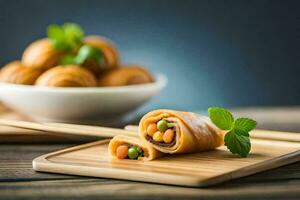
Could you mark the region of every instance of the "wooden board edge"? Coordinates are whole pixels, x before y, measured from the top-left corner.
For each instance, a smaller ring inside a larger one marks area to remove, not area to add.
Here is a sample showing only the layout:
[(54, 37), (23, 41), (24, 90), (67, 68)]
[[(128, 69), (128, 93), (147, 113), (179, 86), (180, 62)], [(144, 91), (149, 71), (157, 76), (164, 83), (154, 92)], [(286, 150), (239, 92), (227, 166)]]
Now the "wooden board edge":
[[(115, 176), (116, 169), (113, 169), (97, 167), (90, 167), (89, 171), (77, 171), (73, 166), (66, 164), (61, 163), (57, 163), (47, 160), (53, 156), (56, 156), (61, 154), (79, 149), (88, 148), (88, 147), (108, 142), (111, 139), (105, 139), (98, 141), (89, 143), (72, 147), (54, 152), (40, 156), (36, 158), (32, 161), (32, 166), (35, 171), (44, 172), (56, 173), (61, 174), (75, 175), (93, 177), (106, 178), (119, 179), (143, 182), (159, 183), (161, 184), (176, 185), (194, 187), (199, 187), (198, 180), (194, 178), (178, 175), (157, 174), (158, 175), (153, 176), (153, 174), (149, 175), (147, 181), (139, 177), (145, 176), (145, 172), (133, 171), (126, 170), (121, 169), (117, 169), (124, 176)], [(161, 179), (162, 175), (165, 177), (167, 176), (168, 182), (162, 180)], [(60, 169), (61, 166), (68, 170), (62, 172)], [(175, 184), (179, 179), (182, 184)], [(156, 181), (160, 179), (161, 181)]]
[[(119, 179), (143, 182), (147, 182), (164, 184), (181, 186), (196, 187), (206, 187), (219, 184), (234, 179), (240, 178), (283, 166), (289, 164), (300, 161), (300, 150), (295, 151), (285, 155), (281, 156), (255, 164), (211, 178), (205, 180), (197, 178), (178, 175), (161, 174), (157, 173), (156, 175), (151, 174), (146, 181), (140, 177), (145, 176), (145, 172), (133, 171), (125, 170), (127, 169), (113, 169), (97, 167), (90, 167), (90, 171), (78, 171), (72, 166), (67, 164), (51, 162), (48, 158), (79, 149), (87, 148), (92, 146), (109, 142), (110, 138), (98, 141), (72, 147), (47, 154), (35, 158), (32, 162), (33, 169), (36, 171), (64, 174), (86, 176), (93, 177), (106, 178)], [(68, 171), (61, 171), (60, 168), (62, 166)], [(116, 177), (115, 172), (116, 170), (120, 173)], [(161, 180), (162, 175), (168, 180)], [(120, 174), (126, 174), (121, 176)]]
[(102, 139), (104, 140), (100, 140), (96, 141), (83, 144), (74, 146), (72, 147), (67, 148), (53, 152), (46, 154), (45, 154), (34, 159), (35, 160), (39, 160), (43, 158), (47, 160), (49, 158), (55, 155), (59, 155), (63, 153), (68, 153), (66, 152), (74, 151), (79, 149), (88, 148), (88, 147), (104, 143), (107, 143), (111, 140), (109, 139)]
[[(145, 181), (145, 172), (123, 170), (121, 169), (117, 169), (118, 172), (125, 175), (121, 175), (116, 176), (116, 169), (103, 168), (99, 167), (89, 167), (89, 171), (78, 171), (78, 169), (73, 166), (65, 164), (60, 163), (58, 164), (50, 161), (46, 160), (39, 160), (33, 161), (33, 167), (36, 171), (43, 172), (48, 172), (52, 173), (65, 174), (77, 176), (82, 176), (93, 177), (113, 179), (120, 180), (127, 180), (141, 182), (146, 182), (160, 184), (180, 186), (196, 187), (200, 187), (197, 181), (193, 178), (182, 176), (177, 175), (157, 174), (155, 176), (152, 174), (146, 177), (147, 181)], [(59, 168), (64, 166), (65, 171), (62, 172)], [(167, 181), (161, 179), (162, 175), (166, 178)], [(177, 183), (179, 180), (179, 184)]]
[(239, 169), (208, 179), (204, 181), (201, 181), (202, 186), (210, 186), (222, 183), (231, 180), (240, 178), (259, 173), (269, 170), (277, 168), (290, 164), (300, 161), (300, 150), (298, 150), (282, 156), (281, 156), (255, 164)]

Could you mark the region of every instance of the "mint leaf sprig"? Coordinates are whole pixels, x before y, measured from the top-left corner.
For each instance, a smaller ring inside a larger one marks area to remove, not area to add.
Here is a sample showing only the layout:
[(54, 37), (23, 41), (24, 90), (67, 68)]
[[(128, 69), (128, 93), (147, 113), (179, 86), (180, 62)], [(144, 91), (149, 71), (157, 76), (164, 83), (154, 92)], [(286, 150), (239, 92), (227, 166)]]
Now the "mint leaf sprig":
[(103, 61), (103, 54), (101, 50), (97, 48), (93, 47), (89, 45), (83, 45), (76, 54), (68, 54), (61, 58), (63, 59), (60, 60), (60, 64), (64, 65), (71, 64), (81, 65), (82, 64), (87, 60), (92, 60), (96, 62), (97, 64), (101, 64)]
[(233, 154), (237, 154), (241, 157), (246, 157), (248, 156), (251, 149), (251, 144), (249, 136), (249, 132), (255, 128), (257, 124), (258, 123), (254, 120), (249, 118), (237, 118), (236, 121), (231, 113), (231, 112), (223, 108), (215, 107), (211, 107), (208, 109), (208, 113), (211, 120), (216, 126), (222, 130), (223, 130), (227, 131), (224, 140), (225, 145)]
[(79, 65), (83, 64), (87, 60), (92, 60), (99, 64), (103, 63), (103, 54), (101, 50), (90, 45), (84, 44), (82, 40), (84, 36), (84, 32), (82, 28), (78, 24), (74, 23), (66, 23), (60, 26), (56, 24), (52, 24), (48, 26), (47, 31), (47, 35), (56, 50), (63, 51), (65, 54), (61, 59), (59, 63), (63, 65), (74, 64)]
[(72, 52), (76, 51), (80, 47), (82, 43), (82, 39), (84, 36), (84, 32), (82, 28), (77, 24), (73, 23), (66, 23), (61, 26), (54, 24), (49, 25), (47, 29), (47, 35), (50, 40), (53, 44), (55, 49), (60, 50), (67, 52)]

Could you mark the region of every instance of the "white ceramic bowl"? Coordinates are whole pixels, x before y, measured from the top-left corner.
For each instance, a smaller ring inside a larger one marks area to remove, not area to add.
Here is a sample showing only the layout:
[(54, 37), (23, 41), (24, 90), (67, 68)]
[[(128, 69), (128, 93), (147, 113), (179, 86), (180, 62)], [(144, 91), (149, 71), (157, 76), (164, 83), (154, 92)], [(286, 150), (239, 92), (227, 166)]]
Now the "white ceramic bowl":
[(136, 85), (116, 87), (78, 88), (56, 88), (33, 86), (0, 83), (0, 100), (9, 107), (18, 112), (26, 115), (37, 121), (45, 121), (68, 122), (74, 123), (95, 122), (101, 124), (111, 124), (112, 120), (118, 120), (122, 119), (131, 112), (146, 102), (152, 97), (160, 92), (164, 88), (167, 83), (167, 78), (163, 75), (158, 75), (155, 82), (147, 84)]

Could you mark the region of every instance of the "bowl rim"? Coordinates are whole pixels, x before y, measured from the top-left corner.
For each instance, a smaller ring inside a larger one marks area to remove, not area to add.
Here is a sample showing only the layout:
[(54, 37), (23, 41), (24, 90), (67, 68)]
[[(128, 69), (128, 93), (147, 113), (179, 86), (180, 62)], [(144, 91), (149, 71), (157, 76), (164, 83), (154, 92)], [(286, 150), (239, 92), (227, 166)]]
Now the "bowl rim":
[(123, 86), (116, 86), (108, 87), (110, 86), (100, 87), (51, 87), (43, 86), (29, 85), (25, 85), (9, 83), (0, 82), (0, 87), (7, 87), (11, 89), (22, 90), (22, 91), (26, 90), (30, 90), (32, 92), (42, 92), (63, 93), (71, 93), (75, 92), (90, 93), (96, 93), (94, 92), (100, 93), (123, 92), (136, 91), (140, 91), (157, 88), (160, 89), (164, 88), (167, 84), (168, 80), (166, 76), (165, 75), (160, 73), (161, 74), (154, 75), (155, 79), (155, 81), (151, 83), (133, 85)]

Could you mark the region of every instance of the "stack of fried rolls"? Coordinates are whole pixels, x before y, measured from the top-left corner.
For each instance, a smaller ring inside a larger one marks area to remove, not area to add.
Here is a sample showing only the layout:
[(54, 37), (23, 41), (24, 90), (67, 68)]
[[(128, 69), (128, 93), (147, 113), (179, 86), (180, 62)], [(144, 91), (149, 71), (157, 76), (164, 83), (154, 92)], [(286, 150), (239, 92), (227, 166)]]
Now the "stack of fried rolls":
[(94, 35), (90, 35), (85, 37), (82, 42), (100, 50), (103, 55), (103, 62), (100, 64), (91, 59), (87, 59), (82, 65), (66, 64), (62, 65), (60, 61), (66, 54), (66, 52), (55, 49), (51, 41), (47, 38), (40, 39), (30, 44), (25, 50), (20, 61), (16, 61), (6, 64), (0, 71), (0, 82), (28, 85), (32, 85), (52, 87), (104, 87), (121, 86), (150, 83), (154, 81), (154, 80), (150, 72), (143, 67), (136, 65), (125, 65), (120, 63), (120, 56), (117, 48), (112, 41), (103, 37)]

